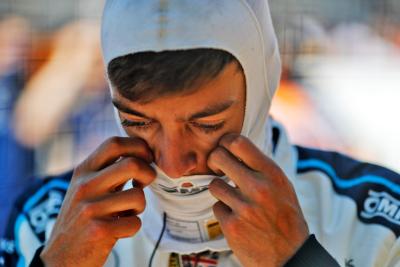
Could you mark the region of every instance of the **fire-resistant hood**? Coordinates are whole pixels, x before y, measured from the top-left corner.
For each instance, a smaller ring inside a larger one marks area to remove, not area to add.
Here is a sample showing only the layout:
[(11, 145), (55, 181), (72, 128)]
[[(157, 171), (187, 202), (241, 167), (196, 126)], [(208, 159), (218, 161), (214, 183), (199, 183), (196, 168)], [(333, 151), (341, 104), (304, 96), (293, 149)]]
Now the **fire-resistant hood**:
[(272, 23), (267, 0), (203, 0), (199, 1), (183, 0), (108, 0), (105, 5), (102, 22), (102, 51), (106, 67), (111, 60), (117, 57), (137, 52), (187, 49), (200, 48), (212, 48), (228, 51), (238, 59), (244, 70), (246, 81), (246, 108), (242, 134), (250, 138), (258, 147), (265, 150), (266, 132), (265, 124), (267, 120), (271, 101), (280, 79), (281, 66), (277, 41)]

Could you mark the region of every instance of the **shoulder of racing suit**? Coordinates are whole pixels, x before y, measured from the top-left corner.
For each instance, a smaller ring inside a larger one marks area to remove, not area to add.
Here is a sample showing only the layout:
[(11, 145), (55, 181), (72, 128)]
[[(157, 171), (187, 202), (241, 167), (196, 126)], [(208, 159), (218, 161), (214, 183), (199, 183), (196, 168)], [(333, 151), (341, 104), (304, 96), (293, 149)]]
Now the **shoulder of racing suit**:
[(72, 170), (61, 175), (42, 178), (33, 178), (29, 186), (25, 189), (23, 194), (16, 201), (9, 217), (8, 224), (5, 233), (0, 239), (0, 266), (27, 266), (34, 254), (37, 248), (43, 244), (45, 240), (49, 224), (52, 220), (54, 222), (58, 214), (72, 175)]
[(349, 197), (356, 203), (358, 219), (363, 223), (368, 224), (378, 224), (390, 229), (398, 238), (400, 233), (400, 174), (380, 166), (355, 160), (342, 154), (335, 152), (324, 151), (297, 146), (298, 155), (297, 172), (299, 174), (309, 173), (314, 171), (323, 173), (329, 177), (333, 188), (336, 194)]

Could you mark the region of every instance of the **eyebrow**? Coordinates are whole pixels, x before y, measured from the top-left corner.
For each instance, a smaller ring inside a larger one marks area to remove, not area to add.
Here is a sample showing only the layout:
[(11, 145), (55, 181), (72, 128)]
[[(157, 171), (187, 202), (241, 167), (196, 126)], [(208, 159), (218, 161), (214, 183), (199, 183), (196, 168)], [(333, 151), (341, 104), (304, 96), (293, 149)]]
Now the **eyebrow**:
[[(236, 101), (232, 100), (231, 100), (229, 101), (228, 101), (211, 105), (200, 111), (190, 116), (189, 120), (194, 120), (218, 114), (230, 108)], [(123, 112), (129, 114), (140, 117), (150, 119), (149, 117), (142, 113), (126, 106), (114, 98), (112, 101), (113, 104), (118, 110)]]
[(205, 108), (204, 110), (197, 112), (191, 116), (189, 120), (193, 120), (198, 119), (209, 116), (215, 115), (221, 113), (231, 107), (235, 102), (236, 101), (232, 100), (230, 101), (224, 102), (211, 105)]
[(118, 110), (128, 114), (136, 116), (146, 118), (150, 118), (148, 117), (142, 113), (138, 111), (132, 109), (126, 106), (120, 102), (114, 99), (112, 101), (113, 104)]

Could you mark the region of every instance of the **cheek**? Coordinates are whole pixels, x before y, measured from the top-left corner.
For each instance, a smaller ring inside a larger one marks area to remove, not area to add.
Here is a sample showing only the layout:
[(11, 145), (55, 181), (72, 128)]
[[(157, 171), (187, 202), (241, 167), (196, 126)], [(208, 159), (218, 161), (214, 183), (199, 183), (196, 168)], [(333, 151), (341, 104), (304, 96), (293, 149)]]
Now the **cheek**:
[(232, 133), (240, 134), (241, 132), (242, 127), (243, 119), (240, 118), (239, 113), (238, 116), (232, 116), (231, 120), (227, 121), (225, 125), (221, 130), (211, 134), (201, 134), (201, 138), (199, 135), (197, 139), (203, 139), (204, 141), (204, 150), (207, 155), (218, 146), (219, 141), (224, 135)]
[(235, 112), (227, 119), (225, 124), (223, 128), (215, 132), (209, 133), (207, 134), (198, 130), (193, 136), (193, 143), (198, 147), (200, 151), (208, 157), (209, 153), (217, 147), (220, 139), (225, 135), (231, 133), (240, 134), (242, 129), (243, 120), (244, 114), (239, 110)]
[(127, 127), (122, 128), (124, 129), (126, 134), (130, 137), (135, 138), (140, 138), (146, 140), (146, 136), (147, 137), (145, 133), (141, 133), (141, 131), (135, 130), (133, 128)]
[(151, 149), (152, 150), (153, 150), (152, 145), (152, 140), (151, 136), (148, 132), (140, 130), (136, 130), (132, 128), (126, 127), (124, 129), (128, 137), (135, 138), (139, 138), (145, 141)]

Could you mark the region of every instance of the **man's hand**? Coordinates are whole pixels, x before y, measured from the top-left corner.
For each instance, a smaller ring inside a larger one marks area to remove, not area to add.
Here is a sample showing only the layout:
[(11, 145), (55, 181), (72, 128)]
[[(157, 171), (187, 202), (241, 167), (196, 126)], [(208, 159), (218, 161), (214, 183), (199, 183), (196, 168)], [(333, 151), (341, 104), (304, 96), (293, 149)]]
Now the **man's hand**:
[[(143, 187), (151, 183), (155, 177), (155, 172), (149, 165), (152, 161), (152, 154), (146, 143), (142, 139), (115, 137), (105, 142), (91, 155), (75, 169), (71, 182), (49, 241), (40, 255), (46, 266), (103, 266), (111, 250), (118, 239), (134, 235), (141, 226), (141, 222), (137, 215), (145, 209), (145, 200)], [(125, 191), (121, 191), (124, 184), (132, 178), (135, 182), (135, 187)]]
[(254, 266), (281, 266), (294, 255), (297, 249), (302, 245), (309, 235), (308, 227), (303, 216), (294, 190), (289, 180), (278, 166), (245, 137), (234, 134), (229, 134), (221, 138), (219, 145), (210, 155), (208, 161), (209, 167), (217, 173), (222, 173), (226, 175), (237, 185), (236, 189), (220, 179), (215, 179), (210, 185), (210, 191), (219, 201), (213, 207), (214, 213), (231, 248), (242, 264), (247, 267)]

